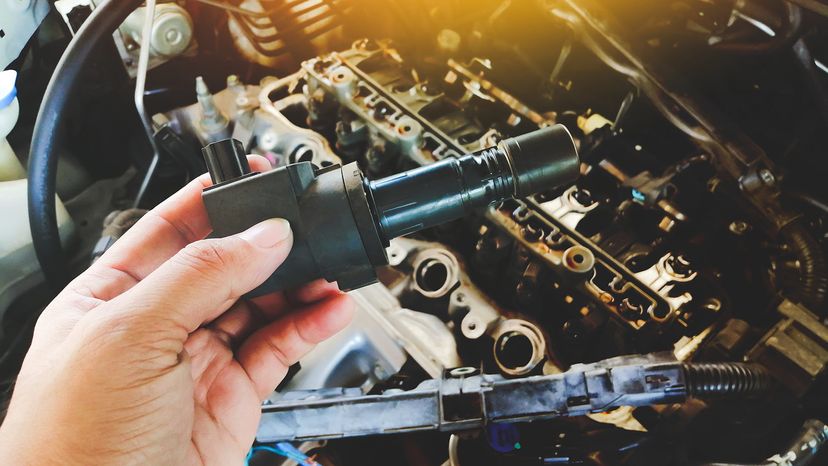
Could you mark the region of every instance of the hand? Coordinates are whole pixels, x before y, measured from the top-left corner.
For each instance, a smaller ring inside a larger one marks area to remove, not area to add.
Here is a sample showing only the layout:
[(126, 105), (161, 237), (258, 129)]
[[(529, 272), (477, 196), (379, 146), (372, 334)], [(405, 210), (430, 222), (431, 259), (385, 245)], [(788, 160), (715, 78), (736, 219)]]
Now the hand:
[[(202, 176), (143, 217), (113, 247), (55, 298), (38, 320), (30, 350), (25, 358), (6, 418), (0, 430), (0, 464), (29, 465), (64, 464), (169, 464), (240, 465), (253, 441), (260, 416), (260, 404), (286, 375), (287, 369), (315, 345), (348, 325), (354, 308), (349, 298), (331, 285), (320, 281), (293, 292), (273, 294), (248, 301), (238, 299), (264, 281), (287, 257), (293, 238), (286, 220), (268, 220), (238, 235), (221, 239), (204, 239), (211, 230), (200, 196), (209, 179)], [(262, 157), (250, 157), (251, 168), (262, 171), (270, 167)]]

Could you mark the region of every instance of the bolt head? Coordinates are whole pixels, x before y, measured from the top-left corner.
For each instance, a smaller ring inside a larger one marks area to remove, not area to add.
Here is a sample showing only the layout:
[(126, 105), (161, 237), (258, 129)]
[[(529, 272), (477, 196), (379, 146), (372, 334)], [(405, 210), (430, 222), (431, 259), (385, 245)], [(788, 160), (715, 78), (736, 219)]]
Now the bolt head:
[(773, 186), (776, 181), (774, 174), (768, 169), (760, 169), (758, 174), (763, 183), (769, 186)]
[(733, 221), (729, 226), (729, 230), (733, 233), (737, 235), (742, 235), (746, 233), (750, 228), (749, 224), (743, 221)]

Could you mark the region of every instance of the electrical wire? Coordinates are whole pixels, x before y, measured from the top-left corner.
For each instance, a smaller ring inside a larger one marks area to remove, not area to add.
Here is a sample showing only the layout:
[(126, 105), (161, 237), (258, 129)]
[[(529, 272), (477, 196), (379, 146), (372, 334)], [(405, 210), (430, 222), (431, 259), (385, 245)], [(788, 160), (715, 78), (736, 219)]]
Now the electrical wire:
[(802, 13), (801, 8), (782, 0), (781, 3), (785, 13), (782, 18), (783, 22), (779, 30), (775, 31), (760, 20), (751, 16), (746, 12), (741, 12), (740, 17), (751, 25), (771, 37), (767, 41), (756, 43), (732, 43), (725, 39), (712, 45), (715, 49), (739, 54), (756, 55), (766, 54), (789, 48), (800, 39), (804, 31)]
[(458, 435), (452, 434), (449, 439), (448, 447), (449, 459), (449, 466), (460, 466), (459, 455), (459, 441), (460, 439)]
[[(770, 27), (770, 26), (756, 18), (749, 16), (745, 13), (740, 13), (738, 16), (749, 24), (753, 26), (758, 30), (771, 37), (775, 37), (779, 34)], [(814, 63), (818, 69), (827, 74), (828, 74), (828, 65), (814, 58)]]
[(824, 215), (828, 215), (828, 203), (813, 196), (800, 192), (785, 193), (792, 198), (821, 211)]
[(160, 160), (160, 152), (155, 140), (151, 122), (147, 114), (144, 101), (149, 60), (151, 35), (155, 20), (156, 0), (145, 0), (145, 20), (142, 31), (134, 94), (134, 103), (146, 135), (153, 152), (153, 156), (135, 199), (133, 207), (137, 208), (143, 199)]
[(320, 466), (319, 464), (303, 452), (299, 450), (288, 442), (278, 442), (275, 446), (261, 445), (253, 446), (250, 451), (249, 451), (245, 460), (245, 465), (250, 466), (250, 462), (255, 454), (258, 452), (264, 451), (285, 457), (296, 462), (301, 466)]
[(247, 9), (223, 2), (215, 0), (196, 0), (197, 2), (216, 8), (241, 15), (256, 18), (269, 18), (267, 11), (260, 12)]

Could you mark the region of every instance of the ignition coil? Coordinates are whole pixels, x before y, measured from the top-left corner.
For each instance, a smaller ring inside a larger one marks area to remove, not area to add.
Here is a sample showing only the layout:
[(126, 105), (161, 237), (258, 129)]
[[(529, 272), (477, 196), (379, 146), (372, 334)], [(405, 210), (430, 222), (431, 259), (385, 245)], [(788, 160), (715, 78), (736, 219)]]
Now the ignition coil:
[(294, 236), (293, 248), (285, 261), (250, 297), (292, 288), (319, 278), (337, 282), (342, 291), (369, 285), (377, 280), (375, 267), (388, 264), (385, 249), (393, 238), (410, 234), (463, 217), (477, 210), (512, 197), (520, 198), (574, 182), (580, 174), (580, 163), (572, 137), (564, 126), (556, 125), (503, 141), (499, 145), (474, 154), (451, 158), (372, 182), (364, 178), (356, 163), (320, 168), (309, 162), (294, 163), (269, 172), (251, 173), (242, 144), (232, 138), (204, 147), (203, 154), (214, 185), (204, 190), (203, 199), (216, 236), (233, 235), (269, 218), (284, 218), (290, 222)]

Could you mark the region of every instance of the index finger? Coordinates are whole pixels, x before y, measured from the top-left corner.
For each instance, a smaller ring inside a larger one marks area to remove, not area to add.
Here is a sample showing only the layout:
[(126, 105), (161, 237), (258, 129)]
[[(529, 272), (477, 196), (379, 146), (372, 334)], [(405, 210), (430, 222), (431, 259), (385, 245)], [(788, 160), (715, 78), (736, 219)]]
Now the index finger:
[[(146, 277), (188, 244), (206, 237), (212, 230), (201, 196), (204, 189), (212, 185), (209, 175), (205, 174), (187, 184), (187, 185), (146, 214), (97, 261), (75, 281), (80, 280), (84, 288), (90, 290), (97, 299), (108, 300), (124, 292)], [(251, 155), (247, 157), (252, 171), (266, 171), (271, 168), (270, 163), (261, 156)]]

